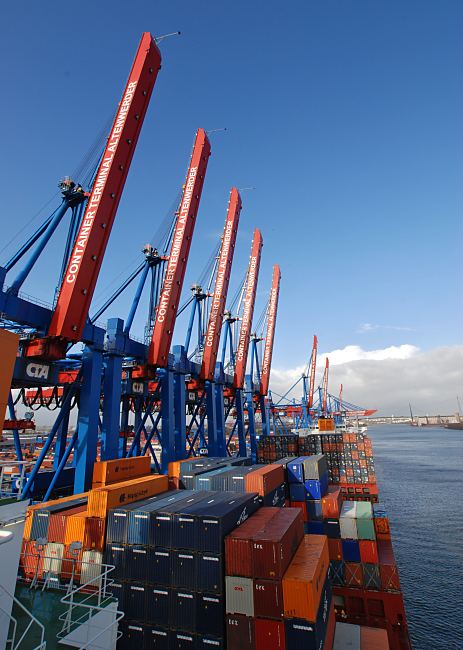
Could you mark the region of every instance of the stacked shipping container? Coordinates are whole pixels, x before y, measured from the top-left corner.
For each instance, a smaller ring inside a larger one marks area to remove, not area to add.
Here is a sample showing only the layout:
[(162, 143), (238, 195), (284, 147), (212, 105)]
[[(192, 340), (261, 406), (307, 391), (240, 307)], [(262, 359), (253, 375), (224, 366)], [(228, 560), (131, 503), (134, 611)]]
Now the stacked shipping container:
[[(27, 579), (52, 575), (62, 580), (76, 579), (83, 583), (98, 576), (105, 548), (105, 562), (115, 566), (112, 590), (125, 614), (119, 646), (130, 649), (138, 644), (151, 648), (223, 648), (228, 638), (228, 648), (271, 648), (331, 649), (334, 639), (335, 616), (344, 621), (387, 629), (392, 648), (408, 648), (405, 616), (387, 515), (382, 505), (369, 503), (373, 498), (366, 483), (333, 485), (334, 450), (302, 457), (289, 455), (300, 449), (320, 450), (336, 443), (327, 436), (347, 435), (328, 433), (305, 437), (303, 446), (295, 436), (271, 437), (258, 448), (267, 456), (281, 456), (274, 463), (249, 466), (248, 459), (196, 458), (170, 464), (170, 477), (146, 475), (147, 458), (102, 462), (95, 469), (95, 486), (89, 493), (31, 507), (26, 521), (22, 568)], [(343, 501), (342, 489), (354, 491), (353, 500)], [(114, 482), (128, 472), (135, 475), (130, 481)], [(174, 485), (183, 488), (165, 492)]]
[(140, 504), (140, 508), (114, 509), (109, 516), (105, 561), (116, 566), (117, 581), (113, 587), (125, 615), (122, 627), (123, 635), (117, 647), (132, 648), (138, 643), (157, 648), (180, 648), (224, 647), (224, 609), (223, 542), (225, 535), (245, 521), (259, 508), (258, 494), (252, 493), (239, 495), (226, 492), (180, 490), (164, 499), (146, 504)]
[[(328, 552), (325, 537), (304, 536), (302, 513), (298, 510), (289, 510), (264, 507), (239, 529), (229, 535), (225, 541), (227, 633), (227, 646), (229, 650), (253, 649), (262, 650), (321, 647), (317, 643), (325, 638), (331, 606), (331, 589), (327, 579), (328, 563)], [(294, 598), (296, 584), (301, 585), (300, 593)], [(334, 628), (334, 610), (330, 618), (330, 626)], [(301, 568), (307, 570), (307, 574), (301, 581)], [(314, 566), (318, 575), (314, 580)], [(318, 543), (318, 554), (315, 549)]]

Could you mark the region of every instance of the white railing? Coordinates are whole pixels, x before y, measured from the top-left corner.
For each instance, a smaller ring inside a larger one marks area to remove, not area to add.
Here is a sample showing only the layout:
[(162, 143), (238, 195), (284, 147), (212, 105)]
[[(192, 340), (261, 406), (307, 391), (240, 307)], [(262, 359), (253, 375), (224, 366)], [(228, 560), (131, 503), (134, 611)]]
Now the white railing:
[[(35, 461), (29, 461), (5, 460), (0, 459), (0, 497), (4, 498), (13, 497), (19, 500), (21, 495), (25, 479), (25, 475), (34, 465)], [(20, 471), (14, 473), (7, 471), (13, 467), (18, 467)]]
[[(1, 591), (12, 601), (12, 607), (15, 606), (21, 610), (29, 620), (29, 621), (18, 640), (17, 638), (18, 632), (18, 621), (12, 614), (8, 614), (2, 607), (0, 609), (9, 621), (11, 636), (7, 639), (6, 646), (13, 650), (44, 650), (46, 649), (45, 634), (45, 628), (17, 598), (11, 594), (0, 584)], [(27, 640), (27, 636), (34, 626), (38, 626), (38, 631), (40, 638), (38, 645), (32, 646)]]
[[(89, 623), (93, 617), (107, 609), (114, 600), (110, 593), (109, 589), (114, 580), (107, 578), (116, 566), (102, 564), (100, 573), (70, 592), (61, 599), (62, 603), (69, 606), (66, 612), (60, 615), (59, 620), (63, 621), (63, 627), (56, 637), (62, 641), (74, 630)], [(113, 638), (115, 647), (117, 639), (122, 635), (117, 629), (119, 621), (124, 617), (124, 613), (115, 608), (110, 621), (95, 633), (91, 633), (92, 627), (87, 624), (87, 635), (78, 648), (82, 650), (92, 647), (98, 647), (98, 639), (114, 628)], [(84, 612), (80, 614), (83, 608)]]
[[(118, 610), (116, 600), (112, 597), (110, 588), (114, 581), (108, 576), (115, 568), (114, 566), (81, 560), (76, 552), (75, 558), (47, 555), (45, 545), (36, 553), (21, 553), (20, 579), (23, 584), (29, 584), (29, 589), (39, 589), (45, 593), (50, 587), (55, 593), (59, 590), (66, 593), (60, 600), (66, 609), (57, 618), (64, 624), (56, 636), (62, 644), (67, 645), (66, 636), (74, 637), (68, 644), (83, 650), (114, 647), (121, 634), (117, 629), (118, 624), (125, 614)], [(107, 618), (102, 617), (94, 618), (102, 612), (107, 612)], [(107, 644), (107, 637), (111, 637), (112, 641), (110, 645)], [(87, 580), (83, 583), (78, 584), (82, 578)], [(97, 644), (99, 640), (105, 641), (102, 645)], [(67, 571), (62, 565), (67, 562)], [(79, 632), (73, 635), (79, 627)], [(74, 640), (78, 635), (79, 641)]]

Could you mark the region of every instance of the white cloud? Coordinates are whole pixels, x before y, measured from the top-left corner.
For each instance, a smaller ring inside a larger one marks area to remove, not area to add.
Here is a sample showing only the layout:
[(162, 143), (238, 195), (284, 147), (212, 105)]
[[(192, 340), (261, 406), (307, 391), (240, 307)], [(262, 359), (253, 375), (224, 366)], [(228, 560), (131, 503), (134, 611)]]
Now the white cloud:
[(363, 323), (358, 327), (357, 333), (366, 333), (377, 330), (382, 329), (400, 331), (416, 331), (412, 328), (403, 326), (388, 325), (384, 325), (368, 323)]
[(319, 365), (323, 363), (326, 356), (329, 358), (330, 366), (345, 364), (353, 361), (366, 360), (375, 360), (380, 361), (390, 359), (407, 359), (419, 352), (419, 348), (408, 344), (404, 344), (399, 346), (392, 346), (382, 349), (367, 351), (356, 345), (349, 345), (342, 349), (335, 350), (319, 356), (318, 361)]
[[(427, 351), (421, 351), (413, 345), (401, 345), (368, 352), (357, 346), (348, 346), (342, 350), (336, 350), (319, 356), (321, 364), (326, 356), (330, 357), (330, 372), (329, 391), (336, 395), (342, 382), (345, 400), (369, 408), (374, 408), (385, 414), (408, 414), (408, 402), (411, 402), (415, 414), (450, 414), (456, 411), (456, 395), (463, 395), (463, 346), (437, 348)], [(307, 367), (302, 365), (291, 369), (282, 369), (276, 368), (272, 369), (271, 388), (282, 395), (299, 378)], [(290, 396), (300, 398), (300, 383)], [(321, 367), (317, 372), (317, 381), (321, 375)]]

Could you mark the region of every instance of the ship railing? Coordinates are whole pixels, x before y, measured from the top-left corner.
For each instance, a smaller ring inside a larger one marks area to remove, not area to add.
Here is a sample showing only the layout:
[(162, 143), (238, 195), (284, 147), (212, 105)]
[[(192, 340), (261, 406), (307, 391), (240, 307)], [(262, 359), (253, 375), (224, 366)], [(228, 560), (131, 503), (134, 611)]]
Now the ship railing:
[[(29, 586), (29, 590), (36, 590), (58, 592), (65, 592), (60, 601), (65, 610), (56, 618), (64, 624), (56, 636), (65, 644), (65, 637), (81, 626), (83, 631), (86, 627), (86, 635), (81, 646), (72, 645), (83, 650), (101, 648), (106, 645), (98, 646), (98, 640), (110, 630), (114, 629), (112, 636), (115, 644), (121, 633), (117, 629), (119, 622), (125, 614), (117, 609), (117, 604), (112, 611), (108, 606), (117, 602), (111, 592), (111, 586), (115, 581), (109, 576), (116, 566), (81, 559), (82, 551), (77, 548), (74, 557), (64, 556), (64, 545), (55, 545), (62, 550), (54, 555), (47, 553), (47, 545), (44, 540), (35, 540), (35, 552), (21, 552), (18, 581)], [(109, 613), (109, 621), (103, 625), (92, 625), (92, 618), (105, 610)]]
[[(1, 607), (0, 610), (9, 622), (9, 626), (8, 637), (6, 641), (5, 648), (12, 650), (19, 650), (22, 648), (25, 650), (46, 650), (45, 633), (45, 628), (33, 615), (14, 595), (9, 592), (0, 584), (1, 593), (11, 600), (12, 607), (11, 612), (14, 606), (21, 610), (28, 621), (23, 631), (18, 630), (18, 619)], [(40, 638), (38, 644), (32, 646), (27, 639), (30, 632), (36, 628)]]
[[(18, 461), (14, 459), (5, 460), (0, 458), (0, 498), (14, 498), (19, 500), (22, 492), (23, 485), (26, 480), (26, 472), (33, 467), (35, 461)], [(15, 467), (18, 467), (18, 472), (13, 473), (8, 471)]]
[[(114, 582), (108, 575), (115, 570), (115, 565), (100, 564), (98, 573), (97, 566), (93, 564), (90, 573), (90, 578), (86, 582), (71, 590), (61, 599), (61, 603), (68, 606), (67, 611), (59, 616), (59, 620), (63, 622), (63, 627), (56, 637), (62, 640), (75, 629), (88, 623), (99, 613), (107, 609), (115, 600), (110, 591), (110, 587)], [(120, 620), (124, 617), (124, 613), (116, 608), (112, 611), (113, 616), (109, 622), (95, 633), (90, 634), (91, 627), (87, 625), (87, 636), (78, 650), (98, 647), (98, 639), (111, 630), (114, 630), (113, 639), (115, 644), (122, 634), (117, 628)]]

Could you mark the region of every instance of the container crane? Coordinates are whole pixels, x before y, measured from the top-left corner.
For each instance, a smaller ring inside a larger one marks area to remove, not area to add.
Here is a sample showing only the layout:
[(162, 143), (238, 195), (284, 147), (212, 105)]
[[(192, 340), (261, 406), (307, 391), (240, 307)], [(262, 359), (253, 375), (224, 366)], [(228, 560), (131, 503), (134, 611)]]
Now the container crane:
[[(224, 395), (229, 401), (225, 413), (225, 421), (233, 410), (236, 414), (236, 419), (231, 431), (228, 435), (227, 449), (236, 431), (238, 437), (239, 451), (240, 456), (247, 456), (246, 443), (245, 410), (244, 396), (245, 379), (256, 293), (259, 274), (263, 240), (259, 229), (254, 230), (250, 257), (246, 275), (242, 290), (242, 300), (240, 304), (241, 315), (235, 318), (229, 312), (226, 316), (224, 323), (224, 334), (222, 346), (222, 364), (225, 369), (230, 369), (233, 374), (233, 379), (231, 385), (225, 389)], [(229, 355), (228, 365), (224, 363), (228, 349)], [(240, 321), (239, 333), (234, 336), (238, 328), (237, 326)], [(251, 444), (255, 447), (255, 438)]]
[(307, 409), (309, 416), (314, 402), (315, 380), (316, 366), (317, 354), (318, 340), (316, 335), (314, 335), (313, 340), (313, 345), (311, 357), (310, 362), (310, 378), (308, 400), (307, 405)]
[[(267, 436), (270, 432), (270, 422), (267, 397), (270, 374), (278, 304), (281, 275), (279, 265), (274, 265), (273, 270), (271, 288), (265, 312), (264, 325), (261, 332), (265, 331), (265, 335), (253, 334), (251, 338), (251, 353), (250, 374), (246, 375), (245, 384), (245, 409), (247, 413), (248, 421), (247, 429), (249, 434), (252, 461), (257, 461), (256, 424), (255, 419), (256, 411), (260, 412), (262, 427), (262, 434)], [(263, 340), (263, 349), (262, 360), (259, 359), (259, 344)]]
[(322, 393), (321, 416), (327, 416), (327, 409), (328, 387), (329, 365), (329, 359), (330, 358), (326, 357), (325, 364), (325, 368), (322, 383)]
[(179, 207), (177, 219), (173, 235), (171, 249), (158, 304), (155, 309), (155, 320), (148, 355), (148, 367), (164, 367), (168, 366), (168, 360), (186, 268), (208, 162), (211, 152), (210, 142), (204, 129), (198, 129)]
[[(0, 312), (7, 327), (21, 328), (25, 334), (20, 343), (20, 354), (15, 365), (12, 387), (37, 386), (59, 387), (60, 371), (66, 369), (68, 348), (78, 341), (84, 343), (85, 347), (72, 378), (64, 387), (59, 412), (23, 491), (23, 498), (28, 497), (43, 482), (48, 495), (54, 487), (64, 470), (73, 476), (75, 492), (81, 492), (89, 487), (98, 444), (99, 415), (105, 334), (103, 329), (88, 322), (88, 312), (111, 230), (149, 102), (161, 63), (161, 55), (151, 34), (145, 32), (142, 36), (106, 145), (89, 192), (68, 178), (60, 183), (63, 200), (61, 206), (48, 218), (0, 271), (2, 286), (8, 272), (31, 250), (30, 257), (14, 281), (0, 293)], [(51, 310), (19, 295), (19, 291), (69, 208), (73, 211), (67, 239), (55, 307)], [(54, 471), (46, 473), (50, 480), (47, 488), (39, 471), (54, 442)], [(76, 428), (71, 439), (67, 439), (70, 410), (79, 394), (79, 411)], [(72, 468), (65, 463), (72, 452), (74, 456)]]
[(274, 341), (276, 325), (281, 277), (280, 267), (276, 264), (273, 268), (272, 285), (269, 300), (267, 315), (267, 328), (265, 338), (264, 349), (261, 367), (260, 386), (259, 394), (263, 397), (267, 396), (268, 392)]
[[(221, 363), (217, 363), (217, 358), (226, 303), (242, 203), (239, 191), (234, 187), (230, 192), (225, 223), (219, 246), (214, 253), (204, 272), (210, 275), (207, 286), (203, 289), (203, 281), (192, 286), (193, 296), (182, 308), (181, 312), (192, 302), (186, 338), (184, 346), (174, 346), (174, 353), (177, 365), (185, 369), (185, 373), (188, 377), (186, 384), (187, 415), (186, 420), (186, 448), (181, 449), (187, 456), (196, 454), (198, 443), (200, 449), (207, 449), (209, 455), (220, 456), (226, 455), (224, 407), (224, 386), (227, 380)], [(197, 335), (194, 349), (190, 353), (190, 346), (196, 319), (197, 321)]]
[[(63, 278), (48, 331), (48, 337), (57, 338), (63, 343), (61, 357), (68, 342), (76, 342), (81, 340), (89, 309), (111, 231), (151, 96), (161, 64), (161, 55), (151, 34), (146, 31), (142, 36), (128, 80), (99, 165), (82, 220)], [(41, 356), (47, 353), (46, 340), (33, 340), (27, 347), (26, 356)]]
[(249, 264), (247, 274), (241, 323), (235, 358), (235, 363), (233, 385), (235, 389), (242, 390), (244, 384), (249, 348), (256, 293), (260, 267), (261, 255), (263, 244), (263, 240), (260, 230), (255, 229), (253, 239)]

